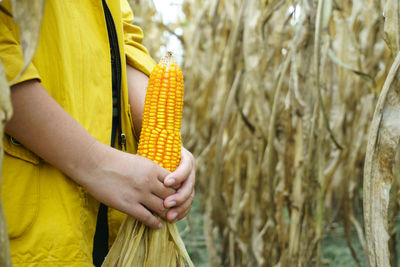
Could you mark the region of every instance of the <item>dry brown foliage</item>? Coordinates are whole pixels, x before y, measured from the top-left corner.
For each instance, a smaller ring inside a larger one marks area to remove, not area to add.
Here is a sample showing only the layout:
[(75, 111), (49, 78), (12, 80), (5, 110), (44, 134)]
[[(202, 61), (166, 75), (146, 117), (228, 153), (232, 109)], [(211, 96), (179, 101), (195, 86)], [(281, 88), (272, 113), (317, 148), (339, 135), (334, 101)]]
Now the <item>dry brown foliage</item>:
[[(399, 78), (400, 18), (398, 1), (371, 0), (363, 1), (307, 0), (298, 1), (270, 0), (265, 1), (247, 0), (194, 0), (183, 2), (186, 20), (183, 37), (185, 53), (183, 70), (185, 75), (184, 142), (197, 158), (198, 170), (198, 190), (205, 212), (204, 229), (211, 266), (321, 266), (321, 240), (335, 222), (343, 223), (347, 243), (357, 264), (363, 258), (367, 258), (371, 266), (397, 266), (396, 241), (396, 217), (398, 213), (399, 165)], [(356, 254), (351, 241), (351, 232), (356, 232), (364, 252)]]
[[(184, 6), (187, 22), (182, 39), (185, 48), (184, 71), (186, 79), (186, 97), (184, 138), (186, 145), (198, 158), (198, 187), (205, 211), (205, 232), (210, 261), (213, 266), (321, 266), (321, 239), (333, 222), (343, 222), (347, 242), (356, 261), (361, 257), (367, 257), (371, 266), (397, 266), (396, 244), (393, 238), (396, 234), (395, 220), (399, 209), (398, 194), (399, 182), (399, 114), (400, 14), (398, 1), (384, 0), (349, 1), (321, 0), (316, 1), (252, 0), (194, 0), (185, 2)], [(134, 0), (135, 12), (147, 35), (147, 47), (155, 55), (163, 41), (163, 31), (172, 29), (160, 22), (150, 1)], [(21, 9), (20, 16), (28, 20), (22, 32), (26, 64), (30, 61), (36, 46), (38, 17), (29, 18), (29, 10), (42, 12), (41, 0), (35, 8)], [(8, 87), (3, 76), (1, 80), (2, 123), (10, 113)], [(4, 219), (0, 219), (0, 239), (2, 264), (10, 265), (4, 225)], [(350, 241), (351, 229), (356, 230), (365, 255), (356, 254)], [(27, 2), (14, 0), (14, 7)], [(365, 224), (361, 218), (363, 200)], [(392, 210), (387, 214), (388, 205)]]

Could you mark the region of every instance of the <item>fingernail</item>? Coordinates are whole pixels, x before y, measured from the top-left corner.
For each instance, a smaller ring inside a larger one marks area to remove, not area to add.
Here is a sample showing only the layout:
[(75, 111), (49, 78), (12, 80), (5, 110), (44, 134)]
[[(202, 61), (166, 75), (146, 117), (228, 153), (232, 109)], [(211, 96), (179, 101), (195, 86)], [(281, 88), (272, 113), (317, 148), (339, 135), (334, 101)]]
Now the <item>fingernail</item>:
[(173, 212), (171, 215), (170, 219), (173, 220), (177, 217), (178, 213), (177, 212)]
[(168, 178), (165, 183), (168, 187), (169, 186), (175, 183), (175, 179), (173, 178)]
[(177, 204), (176, 203), (175, 201), (171, 201), (167, 203), (167, 207), (169, 208)]
[(163, 225), (161, 224), (163, 223), (159, 223), (158, 225), (158, 229), (161, 229)]

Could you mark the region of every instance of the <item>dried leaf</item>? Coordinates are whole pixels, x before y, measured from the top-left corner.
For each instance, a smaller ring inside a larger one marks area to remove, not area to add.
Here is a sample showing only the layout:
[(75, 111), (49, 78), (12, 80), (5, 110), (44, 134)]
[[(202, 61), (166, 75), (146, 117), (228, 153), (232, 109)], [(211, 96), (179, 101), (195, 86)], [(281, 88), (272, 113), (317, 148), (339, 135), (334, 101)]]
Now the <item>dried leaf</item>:
[(333, 51), (330, 49), (329, 48), (328, 54), (331, 60), (337, 64), (349, 70), (365, 79), (370, 82), (371, 82), (373, 88), (376, 88), (376, 84), (374, 78), (370, 75), (361, 71), (357, 70), (351, 66), (347, 64), (342, 62), (339, 58), (337, 58)]
[[(5, 123), (12, 115), (12, 110), (10, 98), (10, 91), (4, 68), (2, 63), (0, 61), (0, 138), (2, 138), (4, 129)], [(12, 266), (10, 254), (9, 241), (7, 232), (6, 221), (3, 210), (1, 194), (1, 167), (0, 169), (0, 249), (0, 266), (8, 267)], [(3, 158), (3, 147), (1, 143), (0, 148), (0, 166), (2, 166)]]
[(39, 37), (42, 19), (44, 14), (45, 0), (37, 0), (33, 1), (25, 0), (11, 0), (12, 10), (14, 21), (19, 25), (20, 35), (20, 41), (22, 46), (24, 58), (24, 65), (20, 74), (13, 80), (18, 80), (19, 78), (24, 72), (26, 68), (31, 61), (34, 55), (39, 41)]
[[(347, 219), (346, 231), (350, 234), (355, 228), (361, 246), (364, 240), (358, 204), (362, 185), (359, 178), (362, 174), (361, 164), (364, 160), (367, 135), (376, 100), (374, 96), (387, 75), (392, 59), (383, 39), (382, 8), (377, 1), (355, 2), (321, 0), (317, 9), (317, 1), (296, 1), (274, 0), (265, 2), (251, 1), (192, 0), (184, 2), (187, 25), (184, 29), (184, 65), (186, 96), (185, 100), (184, 129), (185, 143), (198, 158), (198, 196), (206, 207), (204, 221), (209, 257), (211, 265), (252, 266), (301, 266), (305, 264), (324, 262), (319, 258), (324, 249), (321, 239), (331, 234), (330, 229)], [(234, 77), (241, 72), (241, 80), (235, 92), (231, 91)], [(361, 266), (368, 255), (356, 250)], [(339, 151), (332, 140), (339, 140), (345, 149)], [(357, 247), (353, 240), (349, 246)]]
[(399, 1), (392, 1), (388, 0), (385, 4), (384, 10), (385, 22), (384, 27), (385, 35), (385, 39), (388, 45), (391, 50), (393, 55), (396, 55), (400, 48), (400, 6)]
[(327, 28), (329, 24), (331, 19), (332, 7), (332, 0), (324, 0), (322, 4), (322, 19), (321, 24), (322, 28), (327, 29)]
[(400, 123), (399, 119), (400, 113), (400, 94), (399, 90), (400, 84), (399, 70), (400, 66), (400, 51), (393, 63), (378, 100), (375, 110), (369, 133), (367, 149), (364, 170), (364, 208), (365, 228), (369, 262), (370, 266), (390, 266), (388, 246), (389, 235), (388, 230), (387, 212), (389, 201), (389, 194), (391, 185), (393, 178), (393, 168), (396, 152), (400, 139)]

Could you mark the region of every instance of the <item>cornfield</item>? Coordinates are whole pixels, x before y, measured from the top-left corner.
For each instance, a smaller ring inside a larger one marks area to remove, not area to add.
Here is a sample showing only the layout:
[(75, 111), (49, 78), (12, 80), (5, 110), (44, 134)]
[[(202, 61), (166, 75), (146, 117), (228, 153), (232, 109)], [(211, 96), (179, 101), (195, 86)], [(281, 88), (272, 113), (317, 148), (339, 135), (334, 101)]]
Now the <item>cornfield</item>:
[[(324, 239), (335, 234), (337, 229), (343, 229), (344, 233), (341, 237), (351, 253), (355, 266), (399, 266), (397, 235), (400, 202), (399, 142), (400, 138), (400, 5), (397, 0), (342, 1), (338, 0), (229, 0), (183, 0), (184, 18), (174, 24), (164, 25), (152, 1), (147, 0), (130, 0), (137, 22), (144, 29), (146, 46), (157, 60), (160, 55), (160, 47), (167, 46), (168, 33), (176, 36), (182, 43), (184, 51), (183, 68), (185, 79), (185, 105), (183, 117), (183, 143), (197, 157), (197, 198), (200, 203), (209, 266), (318, 266), (331, 264), (330, 260), (324, 257)], [(5, 248), (0, 255), (0, 265), (10, 266), (5, 226), (0, 204), (0, 246)], [(8, 88), (1, 76), (1, 117), (6, 119), (10, 112)], [(36, 46), (36, 41), (27, 45), (26, 64), (30, 61)], [(38, 33), (36, 24), (33, 30), (27, 29), (25, 33)], [(192, 214), (188, 219), (189, 224), (198, 215)], [(186, 246), (193, 252), (198, 247)]]
[[(182, 3), (185, 19), (179, 24), (164, 27), (183, 27), (182, 43), (184, 47), (183, 67), (186, 90), (183, 129), (183, 142), (196, 156), (198, 169), (197, 190), (204, 216), (204, 232), (210, 266), (319, 266), (330, 262), (322, 257), (322, 239), (340, 224), (344, 230), (344, 238), (356, 264), (360, 266), (368, 262), (372, 266), (398, 266), (396, 237), (397, 231), (399, 180), (398, 161), (399, 125), (399, 61), (398, 54), (400, 45), (399, 3), (395, 1), (341, 1), (319, 0), (288, 1), (282, 0), (259, 1), (251, 0), (244, 1), (195, 0)], [(133, 6), (153, 6), (147, 1), (136, 1)], [(147, 34), (152, 36), (155, 25), (147, 27)], [(153, 47), (156, 40), (144, 39)]]

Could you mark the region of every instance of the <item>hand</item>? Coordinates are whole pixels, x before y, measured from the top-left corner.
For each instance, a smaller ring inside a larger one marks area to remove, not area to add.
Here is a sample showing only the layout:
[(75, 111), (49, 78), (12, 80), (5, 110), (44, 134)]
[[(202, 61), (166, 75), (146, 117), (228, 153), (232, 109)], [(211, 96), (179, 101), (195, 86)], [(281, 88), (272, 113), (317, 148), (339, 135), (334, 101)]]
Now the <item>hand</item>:
[(150, 160), (143, 157), (122, 152), (106, 146), (102, 144), (97, 144), (93, 151), (94, 155), (100, 155), (100, 161), (97, 157), (97, 167), (92, 173), (92, 179), (86, 179), (83, 185), (90, 194), (103, 203), (134, 217), (148, 226), (154, 228), (160, 228), (162, 225), (159, 219), (154, 216), (151, 212), (152, 211), (164, 218), (167, 210), (163, 204), (163, 200), (169, 196), (175, 193), (175, 189), (166, 187), (163, 183), (164, 178), (171, 173)]
[(163, 200), (175, 193), (175, 189), (164, 186), (163, 182), (169, 172), (151, 161), (142, 157), (119, 151), (99, 142), (81, 125), (64, 110), (49, 94), (38, 80), (31, 80), (14, 85), (11, 91), (11, 95), (14, 112), (12, 119), (7, 123), (6, 129), (7, 133), (14, 137), (25, 146), (50, 164), (56, 167), (78, 184), (82, 186), (98, 200), (129, 215), (134, 217), (151, 227), (157, 228), (161, 222), (148, 210), (150, 210), (162, 217), (166, 217), (166, 209), (163, 204)]
[(194, 192), (195, 180), (195, 176), (196, 164), (193, 155), (182, 146), (181, 159), (180, 163), (177, 169), (166, 177), (165, 176), (164, 185), (177, 189), (176, 193), (168, 197), (164, 200), (164, 204), (165, 208), (170, 208), (166, 215), (167, 220), (170, 222), (175, 222), (185, 217), (189, 212), (194, 199), (195, 191)]
[[(164, 200), (164, 207), (170, 208), (166, 216), (168, 221), (173, 222), (181, 219), (187, 215), (190, 210), (194, 197), (195, 171), (195, 160), (192, 154), (184, 148), (182, 146), (181, 159), (180, 165), (174, 172), (167, 176), (164, 184), (169, 187), (177, 189), (176, 194), (170, 196)], [(136, 135), (140, 137), (141, 122), (147, 85), (149, 79), (146, 75), (127, 64), (128, 93), (129, 101), (133, 118), (137, 118), (133, 122)]]

